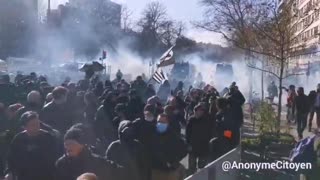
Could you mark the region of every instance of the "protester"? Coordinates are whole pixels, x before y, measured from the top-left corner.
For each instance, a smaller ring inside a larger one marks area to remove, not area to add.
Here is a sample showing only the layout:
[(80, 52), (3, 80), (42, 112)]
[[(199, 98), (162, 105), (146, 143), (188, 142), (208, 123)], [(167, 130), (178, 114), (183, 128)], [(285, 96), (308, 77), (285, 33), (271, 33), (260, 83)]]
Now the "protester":
[(16, 135), (11, 144), (9, 149), (8, 160), (8, 172), (10, 176), (19, 180), (53, 180), (54, 176), (54, 163), (58, 155), (58, 150), (56, 142), (53, 137), (47, 132), (41, 129), (40, 128), (40, 123), (38, 115), (36, 112), (28, 111), (22, 115), (20, 122), (24, 130)]
[(244, 118), (242, 106), (244, 105), (245, 101), (245, 99), (243, 95), (239, 90), (237, 86), (231, 86), (229, 90), (229, 92), (227, 96), (227, 100), (229, 101), (230, 111), (232, 112), (230, 112), (233, 116), (233, 120), (234, 126), (235, 128), (233, 133), (234, 137), (234, 145), (238, 145), (240, 142), (240, 129), (244, 121)]
[(304, 93), (304, 89), (303, 87), (299, 87), (297, 91), (298, 94), (296, 98), (294, 103), (296, 106), (296, 111), (297, 129), (299, 139), (302, 139), (303, 137), (303, 132), (306, 127), (307, 123), (308, 114), (309, 110), (309, 103), (308, 98)]
[(316, 118), (317, 128), (320, 129), (320, 83), (319, 85), (318, 83), (316, 92), (312, 92), (309, 94), (310, 104), (311, 102), (311, 107), (309, 121), (309, 131), (311, 131), (312, 123), (314, 116), (314, 114), (316, 114)]
[(278, 96), (278, 90), (277, 86), (276, 86), (274, 81), (273, 80), (269, 86), (268, 85), (268, 90), (269, 98), (272, 104), (274, 102), (274, 98)]
[(290, 88), (285, 90), (288, 92), (287, 101), (287, 121), (288, 123), (293, 122), (295, 122), (296, 121), (294, 116), (295, 112), (295, 104), (294, 104), (296, 96), (297, 96), (296, 94), (295, 87), (294, 85), (290, 85), (289, 87)]
[(149, 180), (151, 177), (151, 160), (145, 156), (147, 152), (143, 145), (139, 141), (135, 140), (135, 130), (132, 125), (131, 121), (122, 121), (120, 124), (118, 134), (119, 132), (119, 140), (113, 142), (109, 147), (106, 152), (106, 158), (126, 168), (126, 172), (128, 179), (133, 180)]
[(186, 132), (187, 143), (188, 143), (190, 147), (189, 156), (189, 173), (191, 174), (195, 172), (198, 168), (200, 169), (205, 167), (206, 166), (208, 162), (209, 148), (209, 143), (213, 136), (213, 121), (208, 118), (207, 110), (205, 106), (205, 104), (198, 104), (194, 109), (194, 115), (190, 117), (187, 125)]
[[(224, 147), (235, 147), (239, 139), (241, 125), (243, 121), (242, 106), (245, 100), (243, 96), (234, 83), (227, 95), (228, 99), (226, 107), (216, 107), (219, 94), (215, 88), (202, 82), (200, 87), (189, 87), (189, 91), (184, 92), (183, 87), (189, 81), (177, 82), (167, 80), (160, 86), (157, 96), (152, 82), (148, 82), (148, 87), (140, 75), (132, 82), (127, 82), (122, 78), (123, 74), (119, 70), (114, 81), (105, 80), (105, 84), (94, 72), (87, 72), (87, 78), (74, 83), (71, 78), (61, 84), (64, 86), (51, 87), (44, 76), (30, 75), (19, 77), (13, 86), (13, 104), (5, 104), (0, 108), (1, 138), (7, 139), (1, 147), (3, 154), (0, 158), (7, 160), (6, 153), (9, 146), (8, 141), (17, 135), (24, 134), (25, 130), (21, 128), (18, 120), (22, 114), (31, 110), (39, 113), (42, 121), (38, 120), (41, 131), (53, 139), (49, 147), (56, 152), (56, 157), (51, 161), (56, 163), (47, 175), (54, 175), (56, 180), (75, 180), (84, 173), (95, 173), (98, 179), (149, 179), (177, 179), (181, 180), (185, 177), (184, 168), (180, 163), (189, 150), (190, 169), (194, 172), (197, 168), (201, 168), (209, 162), (209, 147), (222, 150), (215, 145), (211, 147), (209, 143), (215, 134), (220, 140), (225, 137), (225, 142), (218, 145)], [(177, 88), (172, 91), (170, 84), (174, 85), (178, 84)], [(39, 156), (44, 154), (48, 151), (44, 147)], [(6, 76), (5, 79), (6, 85), (10, 84)], [(1, 163), (0, 168), (4, 169), (5, 163)], [(63, 145), (67, 150), (63, 156)], [(188, 141), (182, 139), (185, 134)], [(105, 156), (109, 161), (105, 160), (100, 156)], [(20, 161), (24, 160), (12, 155)], [(20, 164), (26, 166), (26, 161)], [(226, 138), (224, 131), (228, 132)], [(17, 176), (16, 172), (10, 174)], [(33, 174), (34, 170), (27, 173)], [(80, 178), (87, 178), (87, 175)], [(232, 120), (232, 125), (228, 124)]]
[(215, 160), (235, 147), (235, 146), (234, 142), (236, 138), (234, 133), (236, 128), (234, 122), (233, 113), (232, 115), (228, 100), (224, 98), (220, 98), (216, 100), (217, 111), (216, 118), (216, 137), (210, 140), (210, 155), (211, 161)]
[(75, 180), (82, 174), (87, 172), (91, 172), (97, 175), (98, 178), (103, 180), (114, 179), (121, 179), (122, 169), (111, 161), (108, 161), (101, 157), (91, 153), (86, 144), (83, 132), (79, 129), (75, 128), (70, 128), (66, 133), (64, 137), (64, 145), (66, 150), (66, 154), (59, 158), (56, 164), (56, 180)]
[(170, 121), (167, 115), (163, 114), (159, 114), (156, 126), (156, 132), (155, 141), (153, 141), (152, 152), (152, 180), (180, 180), (184, 178), (183, 168), (180, 162), (187, 154), (187, 146), (186, 142), (182, 139), (181, 135), (177, 135), (169, 126)]

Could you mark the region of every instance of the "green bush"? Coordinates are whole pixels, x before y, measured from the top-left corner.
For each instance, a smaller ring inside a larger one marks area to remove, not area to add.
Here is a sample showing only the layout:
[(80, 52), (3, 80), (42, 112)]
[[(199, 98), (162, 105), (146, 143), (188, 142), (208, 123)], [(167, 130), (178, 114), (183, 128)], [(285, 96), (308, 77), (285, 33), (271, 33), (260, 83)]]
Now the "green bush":
[(274, 110), (271, 105), (265, 102), (262, 102), (260, 106), (257, 114), (257, 118), (259, 130), (260, 135), (271, 134), (277, 134), (277, 123), (276, 114)]

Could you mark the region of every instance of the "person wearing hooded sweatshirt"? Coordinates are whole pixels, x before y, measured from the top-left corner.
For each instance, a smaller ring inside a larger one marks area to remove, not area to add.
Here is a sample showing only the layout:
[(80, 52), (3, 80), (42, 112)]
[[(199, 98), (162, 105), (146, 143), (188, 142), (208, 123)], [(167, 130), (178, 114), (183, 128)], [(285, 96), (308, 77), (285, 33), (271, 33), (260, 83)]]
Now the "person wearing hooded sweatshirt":
[(17, 180), (53, 180), (54, 176), (54, 163), (58, 156), (58, 149), (54, 137), (44, 130), (40, 129), (40, 123), (38, 115), (36, 112), (28, 111), (22, 115), (20, 121), (22, 126), (24, 130), (16, 135), (11, 143), (8, 153), (8, 176), (13, 178), (17, 178)]
[(133, 126), (135, 129), (136, 134), (135, 135), (137, 140), (143, 144), (147, 149), (149, 152), (155, 137), (156, 123), (156, 108), (152, 105), (146, 105), (144, 109), (144, 118), (142, 118), (138, 119), (133, 122)]
[(189, 173), (192, 174), (196, 171), (197, 168), (201, 168), (205, 167), (206, 164), (207, 166), (207, 160), (209, 152), (209, 143), (213, 135), (213, 129), (214, 123), (209, 119), (207, 113), (206, 115), (207, 109), (204, 104), (198, 104), (194, 109), (194, 115), (190, 117), (190, 118), (187, 125), (186, 132), (186, 136), (187, 142), (190, 147), (191, 151), (189, 153)]
[(179, 162), (187, 155), (187, 145), (184, 139), (179, 135), (172, 130), (169, 125), (170, 122), (169, 117), (165, 114), (160, 114), (157, 121), (156, 128), (156, 132), (155, 141), (153, 141), (152, 152), (152, 180), (180, 180), (184, 178), (184, 173), (182, 172), (184, 168)]
[(135, 130), (132, 126), (132, 122), (125, 120), (120, 123), (118, 131), (119, 135), (119, 140), (113, 142), (109, 147), (106, 152), (106, 159), (114, 162), (126, 168), (126, 172), (128, 179), (133, 180), (150, 180), (151, 176), (151, 163), (150, 159), (146, 157), (146, 151), (143, 145), (138, 141), (134, 139), (135, 135)]
[(90, 172), (96, 174), (97, 177), (102, 180), (123, 180), (123, 168), (122, 168), (111, 161), (108, 161), (103, 158), (99, 156), (94, 154), (87, 148), (83, 132), (79, 129), (75, 128), (71, 128), (66, 132), (64, 139), (64, 144), (66, 151), (65, 155), (64, 155), (56, 161), (56, 175), (55, 180), (75, 180), (84, 173)]

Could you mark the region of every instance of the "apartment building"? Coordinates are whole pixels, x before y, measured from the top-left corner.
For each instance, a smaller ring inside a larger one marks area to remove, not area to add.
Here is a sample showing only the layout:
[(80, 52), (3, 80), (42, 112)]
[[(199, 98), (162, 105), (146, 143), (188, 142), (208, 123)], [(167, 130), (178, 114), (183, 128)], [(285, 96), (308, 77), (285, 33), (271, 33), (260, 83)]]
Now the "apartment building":
[[(293, 4), (292, 10), (294, 15), (292, 21), (292, 26), (294, 34), (297, 38), (294, 41), (293, 48), (296, 48), (296, 50), (303, 50), (300, 56), (294, 57), (296, 63), (292, 64), (288, 66), (292, 66), (299, 67), (304, 69), (308, 67), (308, 63), (315, 63), (320, 62), (320, 53), (311, 53), (320, 50), (320, 19), (319, 15), (320, 9), (320, 0), (296, 0)], [(281, 0), (284, 1), (286, 0)]]

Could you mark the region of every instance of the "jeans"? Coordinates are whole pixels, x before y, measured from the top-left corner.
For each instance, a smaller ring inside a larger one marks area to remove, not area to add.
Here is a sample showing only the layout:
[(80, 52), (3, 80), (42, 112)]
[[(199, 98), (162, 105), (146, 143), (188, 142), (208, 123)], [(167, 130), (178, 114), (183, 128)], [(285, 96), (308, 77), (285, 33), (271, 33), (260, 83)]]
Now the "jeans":
[(297, 112), (296, 116), (297, 124), (297, 129), (298, 135), (302, 137), (304, 129), (306, 128), (307, 123), (308, 113)]

